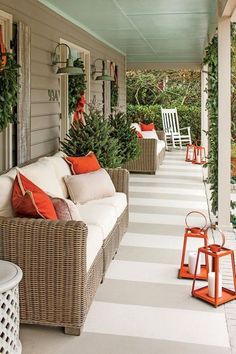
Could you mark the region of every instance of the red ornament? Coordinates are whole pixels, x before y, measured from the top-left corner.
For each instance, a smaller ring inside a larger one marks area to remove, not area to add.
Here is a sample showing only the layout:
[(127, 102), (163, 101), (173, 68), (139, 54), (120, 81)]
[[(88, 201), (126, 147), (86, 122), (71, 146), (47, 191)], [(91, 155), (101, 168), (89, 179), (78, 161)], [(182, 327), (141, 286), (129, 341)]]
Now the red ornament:
[(85, 97), (83, 94), (78, 100), (77, 103), (76, 108), (74, 114), (73, 120), (74, 122), (81, 121), (85, 126), (86, 124), (83, 113), (84, 113), (84, 107), (86, 102)]
[(0, 25), (0, 69), (1, 69), (6, 65), (7, 61), (7, 57), (6, 53), (7, 53), (6, 47), (3, 40), (3, 36), (2, 25)]

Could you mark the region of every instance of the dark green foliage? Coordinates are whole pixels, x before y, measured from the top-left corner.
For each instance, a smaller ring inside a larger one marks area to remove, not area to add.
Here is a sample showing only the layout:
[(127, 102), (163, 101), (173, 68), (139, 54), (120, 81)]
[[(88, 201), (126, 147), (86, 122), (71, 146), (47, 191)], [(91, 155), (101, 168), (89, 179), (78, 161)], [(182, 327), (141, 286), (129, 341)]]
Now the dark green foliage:
[(143, 71), (137, 70), (139, 71), (131, 71), (127, 72), (127, 103), (135, 105), (154, 105), (156, 104), (161, 105), (165, 108), (183, 105), (191, 105), (200, 106), (200, 100), (201, 96), (200, 89), (200, 72), (196, 71), (183, 70), (177, 71), (167, 71), (147, 70)]
[[(75, 75), (69, 76), (68, 81), (68, 99), (69, 113), (70, 115), (74, 113), (78, 99), (82, 98), (81, 97), (84, 93), (86, 89), (86, 87), (85, 72), (84, 75)], [(74, 62), (74, 66), (76, 67), (80, 67), (83, 71), (84, 73), (84, 66), (83, 61), (79, 58), (77, 58)]]
[[(127, 107), (127, 115), (131, 118), (133, 122), (141, 122), (147, 123), (154, 122), (156, 130), (162, 130), (161, 107), (161, 105), (135, 105), (129, 104)], [(176, 106), (178, 112), (180, 127), (190, 126), (191, 128), (192, 141), (197, 141), (201, 139), (200, 122), (201, 110), (199, 106), (194, 105), (190, 106), (185, 105)]]
[(118, 105), (118, 99), (119, 95), (118, 97), (119, 90), (117, 81), (111, 81), (111, 110), (113, 111)]
[(211, 204), (212, 212), (216, 215), (218, 208), (218, 39), (216, 35), (212, 40), (212, 41), (206, 49), (206, 54), (204, 59), (204, 63), (208, 65), (208, 94), (207, 107), (209, 115), (209, 131), (207, 132), (209, 140), (208, 163), (205, 165), (209, 167), (209, 176), (207, 181), (210, 185), (211, 195)]
[(138, 143), (138, 140), (135, 129), (131, 128), (132, 120), (123, 113), (119, 111), (118, 113), (110, 115), (109, 120), (110, 123), (113, 128), (111, 135), (112, 137), (117, 139), (119, 143), (120, 157), (123, 165), (128, 161), (133, 160), (138, 157), (140, 151)]
[(19, 66), (16, 62), (12, 54), (8, 52), (7, 57), (7, 63), (5, 67), (0, 71), (0, 133), (6, 128), (9, 123), (15, 123), (17, 119), (15, 109), (17, 103), (18, 83), (17, 79), (19, 74), (18, 73)]
[(201, 125), (200, 121), (201, 115), (201, 103), (200, 80), (200, 72), (187, 70), (173, 71), (165, 71), (147, 70), (145, 71), (129, 71), (127, 74), (127, 102), (128, 100), (127, 114), (131, 117), (133, 121), (154, 122), (157, 130), (162, 129), (161, 106), (164, 108), (177, 108), (179, 117), (180, 127), (190, 126), (193, 141), (200, 140), (201, 136)]
[(62, 144), (62, 150), (69, 156), (82, 156), (86, 155), (89, 151), (93, 151), (96, 155), (98, 160), (102, 167), (116, 168), (121, 166), (122, 162), (120, 154), (119, 142), (117, 138), (112, 137), (113, 128), (110, 124), (108, 119), (106, 119), (102, 116), (101, 112), (93, 108), (90, 108), (90, 114), (85, 114), (86, 126), (79, 122), (72, 124), (67, 136)]

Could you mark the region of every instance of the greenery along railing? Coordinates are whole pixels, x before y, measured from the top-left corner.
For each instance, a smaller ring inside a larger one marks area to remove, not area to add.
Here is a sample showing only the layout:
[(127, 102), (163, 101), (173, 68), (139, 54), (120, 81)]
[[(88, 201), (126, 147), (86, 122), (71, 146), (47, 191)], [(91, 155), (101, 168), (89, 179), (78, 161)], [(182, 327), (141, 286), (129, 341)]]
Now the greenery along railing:
[(211, 195), (211, 205), (213, 214), (216, 215), (218, 208), (218, 40), (217, 36), (214, 36), (211, 42), (206, 49), (206, 54), (204, 60), (204, 64), (208, 64), (208, 95), (207, 106), (209, 117), (209, 130), (205, 133), (208, 135), (209, 143), (208, 162), (205, 166), (209, 168), (209, 176), (207, 181), (210, 185)]

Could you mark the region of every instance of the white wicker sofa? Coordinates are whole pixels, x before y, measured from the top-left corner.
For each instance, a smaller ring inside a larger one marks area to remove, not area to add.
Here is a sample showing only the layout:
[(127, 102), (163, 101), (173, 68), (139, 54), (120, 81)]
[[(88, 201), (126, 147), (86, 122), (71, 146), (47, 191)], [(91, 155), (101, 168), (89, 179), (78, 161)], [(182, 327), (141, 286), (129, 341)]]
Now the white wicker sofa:
[[(67, 334), (79, 335), (83, 326), (88, 311), (98, 286), (103, 280), (104, 274), (116, 252), (128, 225), (128, 171), (123, 169), (107, 169), (116, 189), (114, 196), (91, 201), (78, 206), (82, 221), (72, 221), (20, 218), (14, 216), (11, 204), (12, 185), (16, 174), (16, 169), (14, 168), (8, 172), (0, 176), (0, 259), (11, 261), (19, 265), (23, 271), (23, 280), (20, 285), (20, 306), (21, 322), (26, 323), (47, 325), (63, 327)], [(50, 157), (42, 158), (35, 162), (21, 168), (21, 172), (29, 179), (43, 190), (61, 198), (68, 198), (68, 193), (63, 177), (72, 173), (60, 153)]]

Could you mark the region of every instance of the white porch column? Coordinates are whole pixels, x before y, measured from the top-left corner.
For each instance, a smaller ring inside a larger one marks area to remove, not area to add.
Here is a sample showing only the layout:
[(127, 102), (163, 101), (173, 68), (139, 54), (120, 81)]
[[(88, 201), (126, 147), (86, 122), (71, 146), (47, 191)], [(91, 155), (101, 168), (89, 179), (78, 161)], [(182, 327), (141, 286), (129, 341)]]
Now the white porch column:
[(218, 84), (219, 97), (218, 100), (218, 113), (219, 117), (218, 124), (218, 221), (219, 225), (222, 229), (226, 229), (230, 228), (230, 188), (231, 166), (231, 159), (230, 161), (231, 153), (231, 49), (230, 26), (230, 17), (223, 17), (219, 19), (218, 28)]
[(203, 65), (201, 72), (201, 145), (205, 147), (206, 151), (206, 154), (208, 154), (208, 138), (205, 132), (203, 131), (208, 131), (209, 127), (208, 115), (208, 111), (206, 107), (206, 105), (208, 97), (208, 93), (206, 92), (208, 84), (207, 77), (208, 79), (208, 65)]

